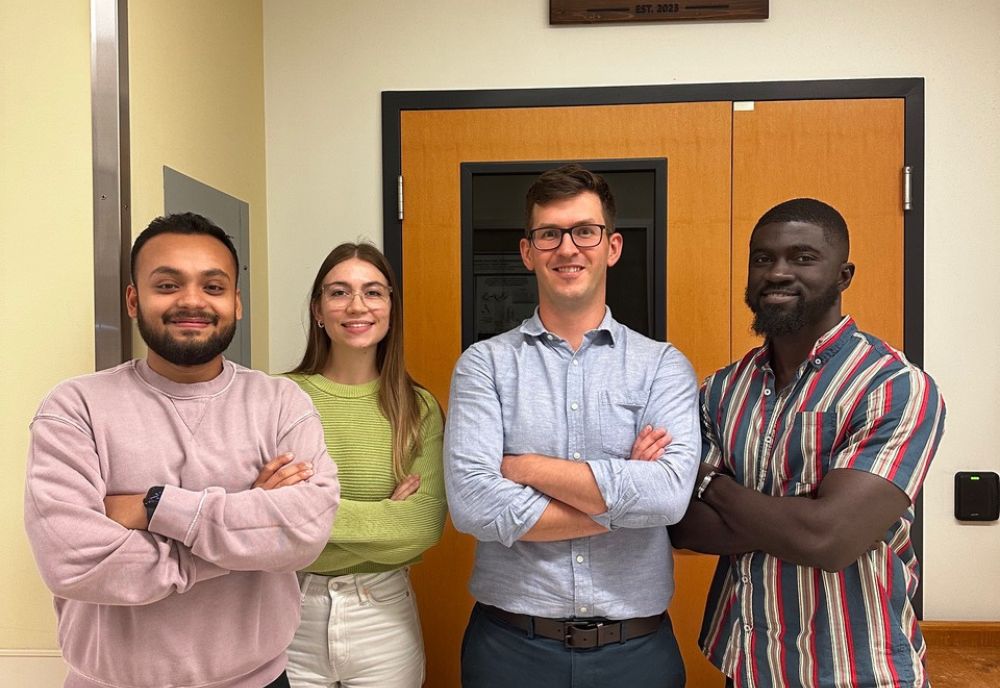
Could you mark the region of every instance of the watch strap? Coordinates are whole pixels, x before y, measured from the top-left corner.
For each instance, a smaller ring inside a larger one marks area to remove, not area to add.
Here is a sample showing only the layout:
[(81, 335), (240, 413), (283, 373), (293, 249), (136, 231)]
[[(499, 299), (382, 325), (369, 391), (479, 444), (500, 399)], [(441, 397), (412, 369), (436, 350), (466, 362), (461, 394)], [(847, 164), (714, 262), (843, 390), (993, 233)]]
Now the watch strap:
[(147, 517), (147, 523), (151, 522), (154, 513), (157, 507), (163, 492), (165, 486), (154, 486), (148, 490), (143, 500), (143, 504), (145, 508)]
[(702, 478), (698, 485), (695, 493), (698, 500), (703, 500), (703, 495), (713, 480), (723, 474), (713, 470)]

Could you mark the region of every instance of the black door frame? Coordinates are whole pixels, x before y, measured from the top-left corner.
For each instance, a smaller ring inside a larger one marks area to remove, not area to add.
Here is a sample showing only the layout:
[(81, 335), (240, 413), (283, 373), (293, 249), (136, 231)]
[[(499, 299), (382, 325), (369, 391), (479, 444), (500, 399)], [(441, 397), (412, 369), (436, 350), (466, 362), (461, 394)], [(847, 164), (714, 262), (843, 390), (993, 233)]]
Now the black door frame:
[[(904, 214), (904, 353), (915, 365), (922, 366), (924, 353), (924, 80), (920, 77), (785, 81), (598, 87), (432, 91), (382, 91), (383, 248), (402, 285), (402, 221), (398, 219), (399, 181), (401, 174), (401, 115), (403, 111), (644, 104), (718, 101), (744, 101), (902, 98), (904, 102), (904, 165), (911, 169), (911, 206)], [(923, 554), (922, 493), (915, 506), (916, 517), (912, 529), (913, 545), (919, 560)], [(914, 607), (918, 618), (923, 619), (923, 590), (921, 581), (914, 599)]]

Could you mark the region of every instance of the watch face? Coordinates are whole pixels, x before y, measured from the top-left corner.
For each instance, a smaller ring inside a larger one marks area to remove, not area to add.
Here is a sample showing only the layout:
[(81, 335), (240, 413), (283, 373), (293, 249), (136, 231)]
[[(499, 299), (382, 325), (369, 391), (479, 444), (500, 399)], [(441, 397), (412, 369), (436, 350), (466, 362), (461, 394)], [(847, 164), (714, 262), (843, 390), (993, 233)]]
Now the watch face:
[(716, 471), (712, 471), (703, 478), (698, 487), (696, 495), (697, 499), (701, 499), (704, 493), (713, 480), (720, 474)]
[(143, 500), (143, 504), (148, 507), (155, 507), (160, 499), (162, 494), (163, 488), (162, 486), (157, 486), (150, 489)]

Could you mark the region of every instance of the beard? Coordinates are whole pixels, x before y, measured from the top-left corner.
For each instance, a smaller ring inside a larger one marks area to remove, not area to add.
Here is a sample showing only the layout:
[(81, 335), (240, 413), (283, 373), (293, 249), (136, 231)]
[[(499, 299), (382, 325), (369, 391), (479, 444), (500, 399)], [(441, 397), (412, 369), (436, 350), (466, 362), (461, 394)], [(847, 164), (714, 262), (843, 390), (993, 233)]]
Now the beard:
[(799, 298), (791, 309), (776, 305), (760, 303), (759, 298), (755, 302), (747, 288), (744, 299), (746, 304), (755, 315), (752, 328), (755, 333), (769, 338), (793, 334), (820, 321), (838, 301), (840, 291), (836, 284), (831, 284), (829, 288), (810, 300)]
[[(148, 348), (167, 361), (177, 366), (195, 366), (207, 363), (225, 351), (235, 335), (236, 321), (202, 341), (190, 341), (173, 337), (166, 329), (155, 330), (146, 319), (139, 304), (137, 302), (137, 324), (140, 335)], [(173, 311), (164, 314), (162, 318), (165, 327), (172, 318), (179, 316), (188, 317), (208, 318), (216, 325), (219, 320), (218, 316), (194, 311)]]

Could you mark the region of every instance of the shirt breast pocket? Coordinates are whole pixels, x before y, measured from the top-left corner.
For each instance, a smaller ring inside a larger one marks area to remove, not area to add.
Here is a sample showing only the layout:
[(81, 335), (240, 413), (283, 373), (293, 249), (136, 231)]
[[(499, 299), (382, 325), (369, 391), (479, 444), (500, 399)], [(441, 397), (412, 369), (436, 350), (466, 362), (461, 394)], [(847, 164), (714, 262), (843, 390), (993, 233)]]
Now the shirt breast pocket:
[(604, 453), (616, 457), (629, 458), (632, 446), (638, 433), (638, 426), (647, 401), (647, 395), (635, 392), (607, 390), (599, 396), (599, 410), (601, 447)]
[(788, 451), (787, 461), (780, 464), (782, 468), (787, 467), (788, 475), (781, 476), (784, 481), (801, 486), (814, 486), (820, 482), (828, 469), (836, 436), (837, 413), (832, 411), (803, 411), (795, 415)]

